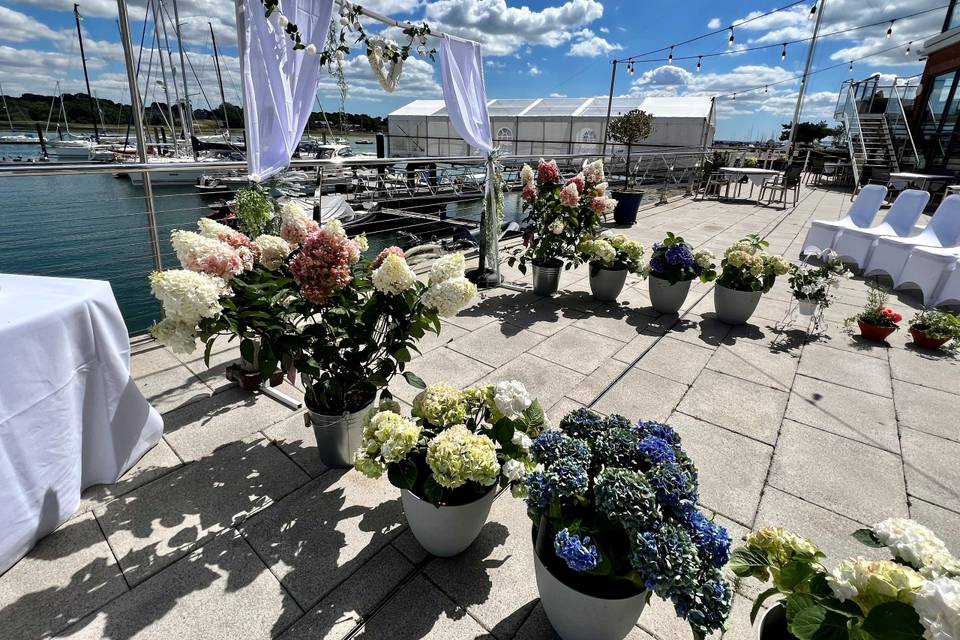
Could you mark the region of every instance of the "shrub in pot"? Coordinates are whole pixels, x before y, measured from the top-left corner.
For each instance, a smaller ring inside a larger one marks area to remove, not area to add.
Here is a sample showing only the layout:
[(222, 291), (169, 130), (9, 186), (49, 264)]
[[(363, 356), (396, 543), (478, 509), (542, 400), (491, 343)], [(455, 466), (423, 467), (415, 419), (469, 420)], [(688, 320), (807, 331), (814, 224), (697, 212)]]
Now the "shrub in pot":
[[(891, 518), (853, 533), (854, 537), (869, 547), (889, 549), (894, 560), (874, 560), (860, 557), (843, 560), (831, 571), (824, 565), (825, 555), (814, 543), (782, 528), (764, 528), (750, 534), (743, 545), (733, 552), (729, 567), (739, 577), (756, 579), (773, 585), (757, 597), (750, 614), (752, 622), (771, 597), (780, 598), (758, 627), (759, 640), (831, 638), (837, 640), (899, 639), (906, 640), (953, 640), (960, 629), (960, 561), (953, 557), (943, 542), (924, 526), (905, 518)], [(769, 619), (778, 616), (786, 617), (779, 625)]]
[(605, 418), (582, 408), (563, 417), (557, 430), (546, 431), (533, 441), (531, 452), (538, 468), (526, 476), (523, 487), (533, 528), (535, 571), (543, 607), (556, 632), (565, 640), (620, 640), (630, 633), (652, 593), (673, 603), (677, 615), (689, 623), (695, 638), (703, 638), (721, 627), (728, 614), (733, 591), (720, 572), (729, 557), (730, 538), (724, 528), (708, 520), (697, 509), (697, 477), (695, 467), (682, 448), (678, 434), (667, 425), (654, 422), (633, 422), (617, 414)]
[(938, 349), (950, 343), (947, 348), (953, 350), (960, 341), (960, 317), (952, 313), (938, 311), (934, 309), (924, 309), (916, 314), (910, 323), (909, 330), (916, 345), (923, 348), (932, 349)]
[(613, 211), (615, 223), (623, 225), (633, 225), (636, 221), (637, 212), (643, 196), (643, 191), (635, 189), (632, 173), (631, 158), (632, 146), (641, 142), (652, 134), (654, 116), (639, 109), (634, 109), (611, 120), (608, 127), (608, 137), (615, 142), (626, 146), (625, 183), (624, 189), (611, 191), (611, 195), (617, 203)]
[(560, 271), (579, 265), (581, 260), (576, 248), (583, 238), (597, 236), (604, 213), (611, 210), (616, 202), (606, 197), (607, 184), (604, 180), (604, 169), (602, 160), (584, 164), (582, 171), (565, 182), (555, 161), (540, 160), (536, 171), (526, 163), (521, 170), (523, 210), (527, 221), (523, 236), (523, 247), (508, 258), (508, 265), (517, 264), (520, 271), (525, 274), (529, 262), (533, 267), (534, 292), (540, 295), (553, 295), (558, 290)]
[(878, 287), (871, 287), (868, 291), (867, 302), (863, 311), (846, 319), (845, 324), (846, 328), (850, 331), (854, 322), (858, 325), (862, 337), (870, 341), (882, 342), (899, 328), (899, 323), (903, 316), (887, 306), (888, 294)]
[(622, 290), (628, 273), (641, 274), (642, 270), (641, 258), (644, 252), (642, 244), (623, 235), (605, 231), (598, 237), (587, 238), (580, 243), (577, 248), (582, 258), (589, 263), (591, 292), (594, 298), (603, 301), (615, 301)]
[(747, 322), (755, 310), (762, 294), (767, 292), (772, 288), (777, 276), (788, 274), (791, 264), (781, 256), (772, 255), (766, 252), (769, 243), (762, 239), (756, 234), (751, 234), (727, 249), (721, 262), (721, 271), (714, 290), (715, 310), (719, 319), (728, 324), (742, 324)]
[(716, 276), (714, 257), (713, 253), (705, 249), (695, 250), (680, 237), (668, 232), (666, 238), (661, 242), (654, 243), (649, 263), (644, 267), (643, 274), (649, 277), (649, 292), (653, 308), (662, 313), (676, 313), (681, 307), (688, 293), (692, 280), (699, 279), (703, 282), (712, 281)]
[(433, 555), (448, 557), (462, 552), (475, 540), (485, 522), (498, 487), (518, 483), (532, 466), (529, 452), (531, 438), (540, 434), (545, 420), (542, 409), (519, 382), (512, 381), (458, 390), (447, 384), (430, 385), (414, 399), (411, 419), (403, 418), (397, 403), (382, 403), (375, 414), (371, 415), (364, 428), (362, 445), (355, 455), (355, 468), (373, 479), (386, 472), (390, 482), (400, 489), (405, 512), (412, 531), (422, 546)]
[(824, 310), (828, 308), (833, 301), (832, 291), (838, 287), (841, 279), (852, 277), (852, 272), (846, 269), (835, 253), (829, 249), (820, 254), (821, 262), (818, 266), (805, 261), (798, 265), (790, 265), (789, 276), (788, 280), (793, 297), (798, 301), (800, 315), (817, 316), (817, 322), (819, 322)]

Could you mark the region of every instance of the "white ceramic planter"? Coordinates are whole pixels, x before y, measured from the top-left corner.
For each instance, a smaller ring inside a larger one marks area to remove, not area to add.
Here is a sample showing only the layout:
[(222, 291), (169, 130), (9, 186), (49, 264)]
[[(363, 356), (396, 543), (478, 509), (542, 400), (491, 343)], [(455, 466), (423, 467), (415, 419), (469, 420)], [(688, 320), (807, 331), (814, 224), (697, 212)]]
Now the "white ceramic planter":
[(488, 493), (473, 502), (463, 505), (438, 507), (418, 497), (407, 490), (401, 490), (402, 505), (411, 530), (422, 547), (434, 556), (443, 557), (451, 557), (464, 551), (473, 543), (486, 521), (497, 491), (495, 483)]
[(363, 427), (364, 418), (370, 409), (370, 405), (355, 413), (344, 412), (340, 415), (333, 415), (317, 413), (308, 408), (308, 415), (316, 437), (320, 459), (327, 467), (342, 468), (351, 467), (354, 453), (359, 449), (362, 443)]
[(660, 313), (669, 314), (677, 313), (684, 303), (692, 281), (682, 281), (672, 284), (667, 280), (651, 275), (648, 277), (651, 302), (654, 309)]
[(810, 316), (815, 315), (817, 307), (817, 302), (810, 300), (798, 300), (799, 315)]
[(549, 620), (557, 634), (564, 640), (623, 640), (633, 629), (647, 602), (647, 592), (625, 598), (611, 599), (593, 597), (567, 586), (551, 574), (534, 551), (535, 574), (542, 605)]
[(719, 319), (726, 324), (737, 325), (746, 323), (752, 315), (759, 303), (763, 292), (757, 291), (739, 291), (716, 285), (714, 292), (715, 311)]
[(589, 268), (590, 272), (589, 280), (592, 294), (595, 299), (606, 302), (616, 301), (622, 290), (626, 281), (627, 273), (627, 269), (608, 269), (590, 264)]
[(557, 293), (559, 286), (560, 273), (563, 266), (554, 267), (540, 266), (533, 263), (533, 270), (532, 274), (533, 280), (533, 290), (535, 294), (543, 296), (551, 296)]

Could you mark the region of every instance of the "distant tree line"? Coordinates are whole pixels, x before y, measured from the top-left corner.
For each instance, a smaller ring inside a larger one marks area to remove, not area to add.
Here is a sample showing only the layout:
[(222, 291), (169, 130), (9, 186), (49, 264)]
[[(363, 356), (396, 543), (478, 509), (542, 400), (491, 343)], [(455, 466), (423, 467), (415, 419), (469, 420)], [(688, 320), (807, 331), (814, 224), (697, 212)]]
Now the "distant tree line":
[[(94, 107), (99, 109), (100, 115), (91, 110), (87, 93), (67, 94), (63, 95), (63, 107), (66, 113), (67, 122), (71, 125), (91, 125), (95, 122), (113, 128), (126, 125), (130, 116), (130, 106), (102, 98), (94, 101)], [(49, 116), (52, 124), (63, 121), (60, 100), (54, 96), (24, 93), (21, 97), (5, 97), (10, 119), (22, 127), (27, 123), (39, 122), (45, 124)], [(343, 129), (350, 130), (379, 131), (386, 128), (386, 118), (354, 113), (343, 113)], [(209, 127), (222, 126), (224, 118), (223, 104), (211, 108), (194, 108), (193, 120), (209, 122)], [(151, 127), (164, 125), (167, 109), (166, 103), (152, 102), (145, 110), (145, 124)], [(243, 108), (228, 102), (225, 107), (231, 128), (241, 128), (243, 120)], [(325, 128), (323, 116), (318, 112), (313, 112), (307, 128), (315, 130)], [(332, 129), (341, 129), (341, 113), (326, 113)], [(6, 126), (7, 116), (0, 103), (0, 129)], [(173, 108), (174, 116), (178, 118), (177, 108)], [(51, 117), (51, 103), (53, 108)]]
[[(843, 126), (831, 127), (823, 120), (816, 122), (800, 122), (797, 127), (795, 138), (796, 143), (801, 144), (808, 144), (819, 141), (828, 137), (837, 137), (843, 133)], [(789, 139), (792, 123), (781, 124), (782, 130), (779, 140), (784, 141)]]

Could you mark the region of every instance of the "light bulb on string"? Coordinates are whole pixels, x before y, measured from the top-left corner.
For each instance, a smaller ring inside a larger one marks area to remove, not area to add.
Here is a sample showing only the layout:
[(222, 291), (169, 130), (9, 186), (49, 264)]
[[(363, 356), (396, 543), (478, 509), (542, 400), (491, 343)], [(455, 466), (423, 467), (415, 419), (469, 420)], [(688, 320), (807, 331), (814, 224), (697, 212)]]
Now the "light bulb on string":
[(886, 32), (886, 38), (889, 39), (892, 37), (892, 31), (895, 20), (891, 20), (890, 22), (890, 26), (888, 28)]
[(785, 43), (784, 42), (780, 57), (782, 62), (783, 61), (784, 61), (786, 57), (787, 48), (787, 44)]
[(853, 61), (850, 61), (849, 64), (849, 69), (848, 67), (849, 72), (853, 73)]
[(815, 2), (810, 11), (808, 15), (808, 19), (812, 19), (815, 17), (817, 10), (817, 3)]
[(905, 55), (909, 56), (911, 51), (912, 41), (908, 43), (906, 50)]
[(702, 64), (702, 56), (700, 56), (699, 55), (698, 60), (696, 67), (696, 71), (700, 72)]
[(629, 62), (627, 66), (627, 70), (630, 75), (634, 75), (634, 66), (632, 62)]
[(674, 47), (672, 46), (671, 45), (670, 50), (668, 57), (668, 65), (672, 65), (673, 63), (673, 51)]
[(732, 98), (733, 101), (737, 100), (736, 99), (736, 93), (733, 93)]
[(768, 92), (768, 87), (766, 84), (764, 88), (764, 93), (767, 94)]
[(731, 46), (733, 45), (735, 40), (734, 35), (734, 30), (732, 26), (728, 28), (730, 32), (728, 40), (728, 44)]
[(801, 77), (800, 81), (800, 85), (803, 86), (805, 83), (805, 77)]

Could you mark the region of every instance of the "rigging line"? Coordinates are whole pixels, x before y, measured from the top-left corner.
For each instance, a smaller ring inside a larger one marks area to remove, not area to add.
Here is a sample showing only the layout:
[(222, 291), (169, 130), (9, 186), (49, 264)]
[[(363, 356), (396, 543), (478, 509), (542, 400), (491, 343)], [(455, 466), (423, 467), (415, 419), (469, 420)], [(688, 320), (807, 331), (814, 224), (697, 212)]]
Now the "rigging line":
[[(729, 55), (737, 55), (749, 52), (809, 42), (814, 38), (812, 36), (806, 38), (734, 50), (686, 56), (674, 56), (671, 60), (686, 60), (715, 57)], [(816, 36), (821, 40), (832, 36), (839, 35), (862, 29), (888, 24), (892, 21), (899, 21), (946, 8), (950, 5), (943, 5), (908, 15), (883, 20), (823, 34)], [(651, 59), (629, 60), (634, 64), (650, 62), (662, 62), (668, 58), (649, 58)]]
[(715, 35), (726, 32), (734, 27), (739, 27), (759, 19), (801, 4), (805, 4), (807, 0), (800, 0), (784, 6), (753, 17), (718, 29), (672, 45), (666, 46), (628, 57), (616, 60), (614, 62), (621, 63), (628, 62), (640, 57), (667, 50), (671, 47), (678, 47)]

